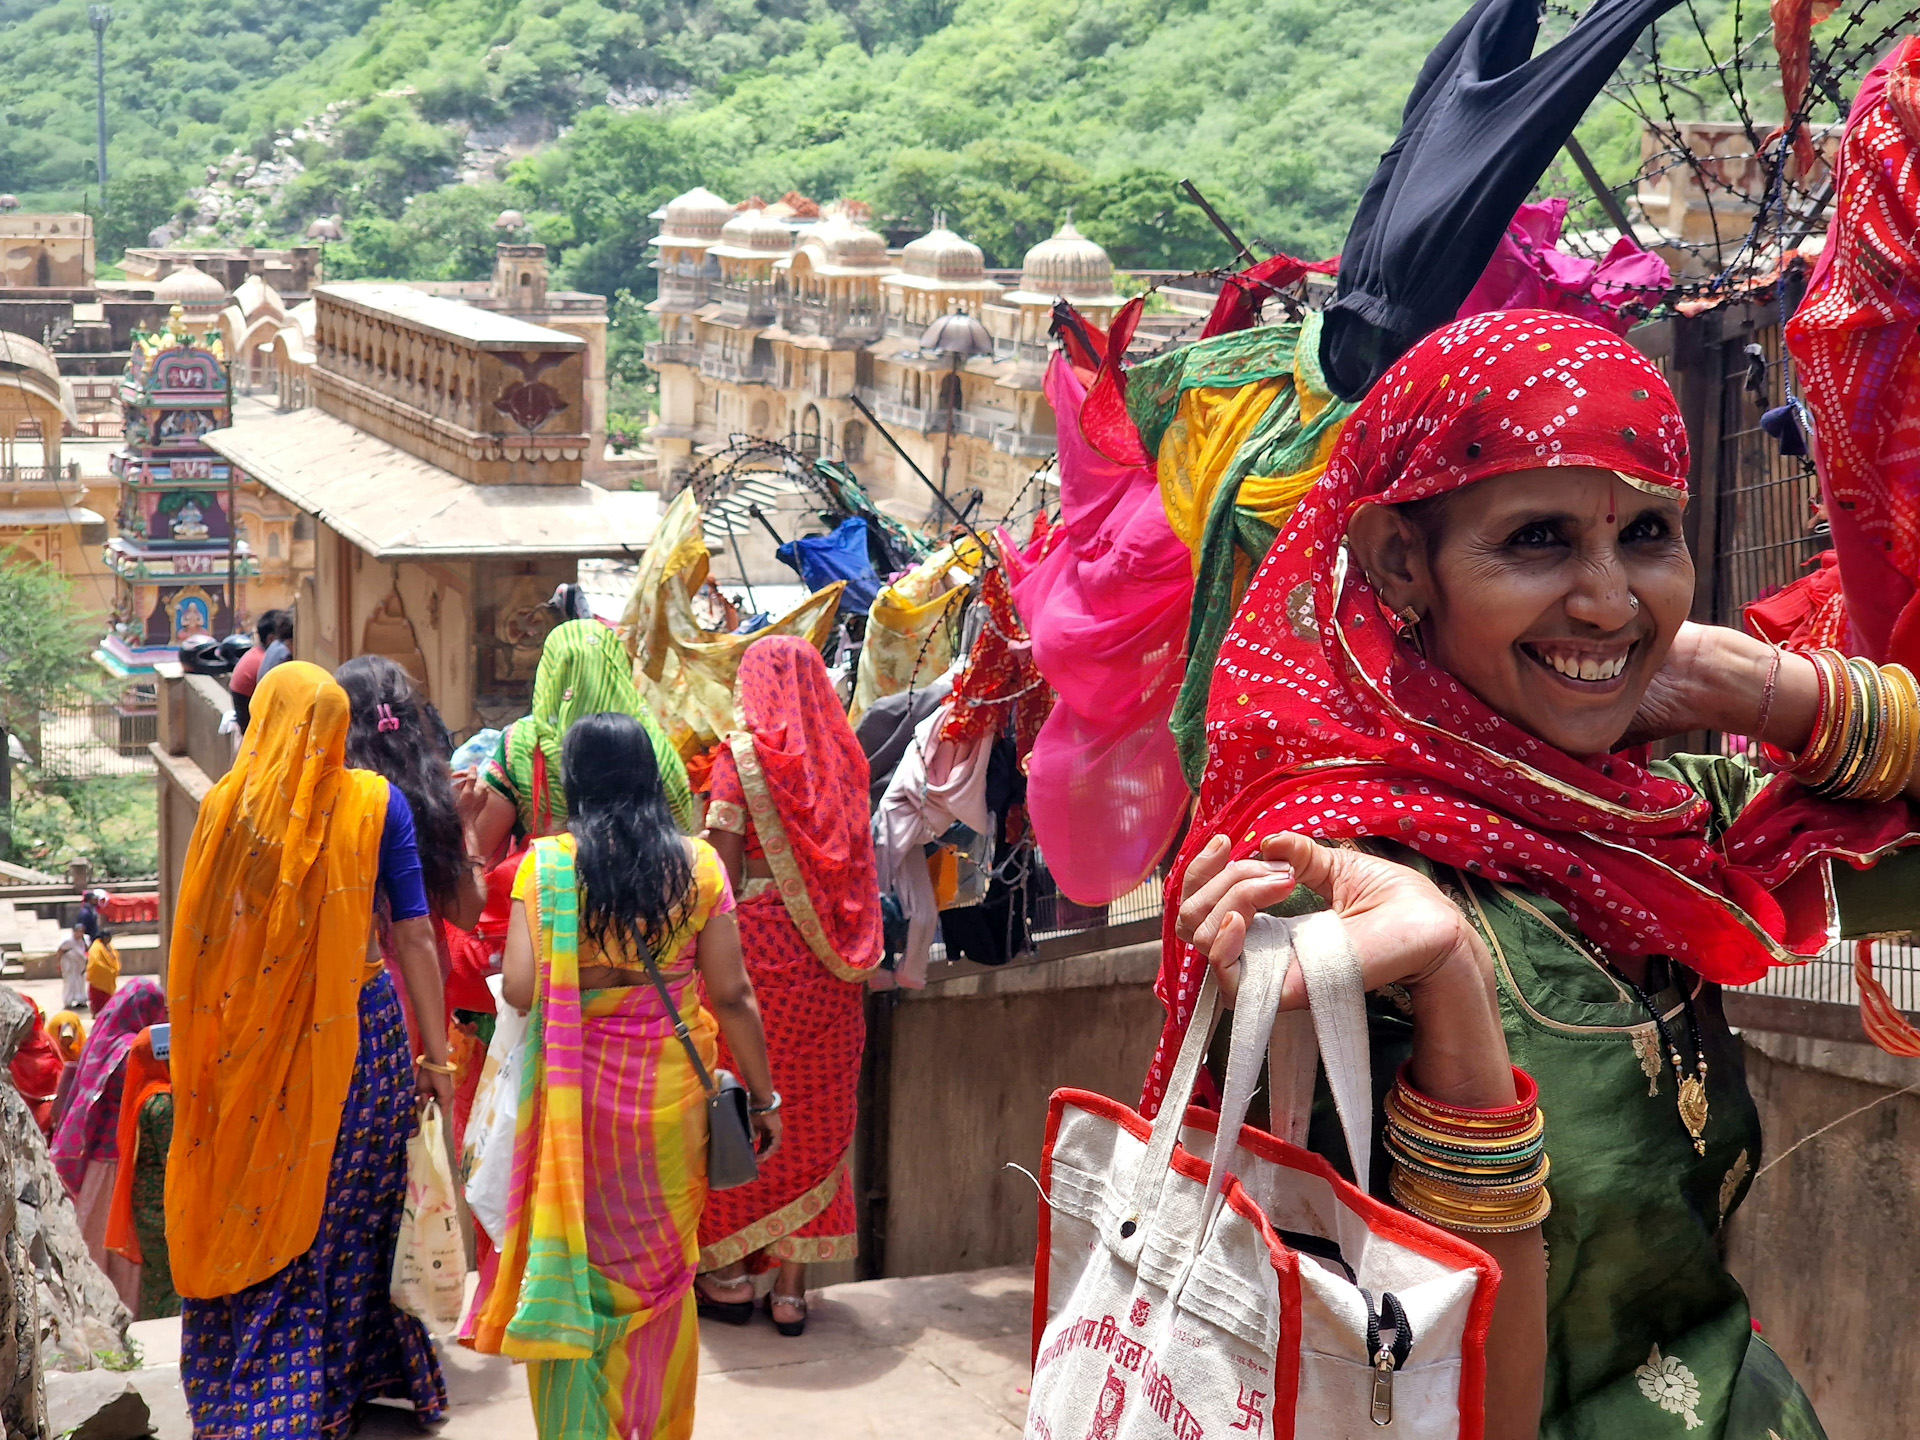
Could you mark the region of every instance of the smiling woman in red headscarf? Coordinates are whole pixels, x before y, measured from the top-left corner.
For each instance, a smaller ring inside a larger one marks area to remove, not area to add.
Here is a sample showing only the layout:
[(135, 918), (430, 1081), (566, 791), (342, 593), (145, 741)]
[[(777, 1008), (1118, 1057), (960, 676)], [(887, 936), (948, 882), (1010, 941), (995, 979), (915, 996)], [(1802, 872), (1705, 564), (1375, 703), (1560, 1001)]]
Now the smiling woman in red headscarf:
[(868, 810), (869, 768), (818, 651), (798, 638), (774, 636), (753, 644), (742, 659), (735, 686), (736, 730), (713, 765), (707, 836), (728, 866), (740, 899), (738, 919), (746, 966), (760, 999), (773, 1075), (786, 1121), (783, 1144), (751, 1185), (710, 1194), (701, 1232), (701, 1291), (704, 1313), (744, 1320), (752, 1301), (744, 1271), (781, 1267), (769, 1304), (781, 1332), (796, 1335), (805, 1327), (805, 1265), (855, 1256), (853, 1195), (847, 1171), (864, 1034), (864, 982), (883, 954), (879, 892)]
[[(1339, 910), (1373, 990), (1375, 1075), (1398, 1075), (1378, 1126), (1383, 1197), (1483, 1244), (1505, 1272), (1486, 1355), (1489, 1436), (1708, 1435), (1736, 1440), (1809, 1440), (1822, 1434), (1809, 1402), (1752, 1327), (1744, 1296), (1719, 1259), (1718, 1236), (1760, 1161), (1760, 1128), (1718, 986), (1748, 982), (1827, 943), (1830, 856), (1862, 865), (1919, 837), (1908, 798), (1920, 735), (1920, 691), (1905, 671), (1779, 651), (1732, 630), (1688, 624), (1695, 577), (1682, 532), (1688, 445), (1672, 394), (1654, 366), (1607, 330), (1564, 316), (1524, 311), (1481, 315), (1429, 335), (1374, 387), (1248, 592), (1214, 670), (1200, 807), (1174, 876), (1161, 993), (1170, 1014), (1146, 1100), (1155, 1105), (1209, 962), (1231, 992), (1249, 917), (1262, 908)], [(1782, 748), (1784, 774), (1715, 755), (1639, 764), (1621, 745), (1695, 729), (1750, 735)], [(1343, 1164), (1339, 1139), (1316, 1123), (1310, 1142)]]

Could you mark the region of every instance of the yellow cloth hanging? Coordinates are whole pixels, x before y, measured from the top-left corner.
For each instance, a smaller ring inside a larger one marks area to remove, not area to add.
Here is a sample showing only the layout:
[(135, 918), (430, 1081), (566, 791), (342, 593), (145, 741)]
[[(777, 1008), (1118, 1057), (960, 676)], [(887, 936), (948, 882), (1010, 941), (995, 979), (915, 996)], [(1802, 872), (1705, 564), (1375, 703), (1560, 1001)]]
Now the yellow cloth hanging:
[(1211, 512), (1218, 485), (1241, 446), (1281, 392), (1285, 381), (1275, 377), (1234, 388), (1198, 388), (1184, 392), (1159, 447), (1157, 471), (1164, 505), (1172, 530), (1189, 547), (1196, 571), (1207, 519)]
[(641, 560), (634, 590), (619, 628), (634, 665), (634, 683), (685, 759), (702, 753), (733, 728), (732, 692), (741, 657), (753, 642), (771, 635), (796, 635), (823, 649), (831, 635), (845, 581), (836, 582), (814, 593), (782, 617), (747, 635), (713, 632), (702, 627), (690, 603), (708, 579), (709, 555), (702, 533), (702, 515), (692, 489), (687, 489), (668, 506), (654, 540)]
[(947, 623), (966, 588), (954, 585), (951, 572), (958, 569), (972, 577), (982, 568), (982, 547), (969, 537), (942, 547), (895, 582), (881, 587), (870, 609), (864, 644), (859, 659), (850, 718), (855, 725), (876, 700), (927, 684), (947, 670), (954, 659), (954, 627)]

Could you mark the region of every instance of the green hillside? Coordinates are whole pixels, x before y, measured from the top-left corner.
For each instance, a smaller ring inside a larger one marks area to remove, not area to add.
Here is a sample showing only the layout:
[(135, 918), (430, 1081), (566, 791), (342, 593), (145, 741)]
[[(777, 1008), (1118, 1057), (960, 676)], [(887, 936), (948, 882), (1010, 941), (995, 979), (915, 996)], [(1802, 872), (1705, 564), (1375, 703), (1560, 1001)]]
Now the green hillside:
[[(108, 45), (112, 177), (102, 258), (171, 217), (195, 238), (266, 241), (297, 235), (318, 215), (341, 215), (348, 240), (328, 247), (330, 274), (462, 278), (486, 273), (499, 209), (522, 208), (572, 283), (607, 293), (646, 290), (647, 212), (696, 182), (736, 199), (799, 192), (864, 199), (886, 224), (927, 225), (937, 212), (984, 247), (992, 264), (1012, 265), (1068, 211), (1126, 267), (1181, 268), (1225, 263), (1226, 247), (1173, 186), (1190, 175), (1250, 240), (1312, 256), (1333, 254), (1424, 56), (1465, 0), (1385, 0), (1342, 6), (1309, 0), (307, 0), (274, 6), (263, 0), (118, 0)], [(0, 190), (76, 204), (93, 183), (91, 39), (84, 0), (0, 0)], [(1583, 133), (1608, 173), (1630, 173), (1638, 142), (1627, 112), (1602, 102)]]

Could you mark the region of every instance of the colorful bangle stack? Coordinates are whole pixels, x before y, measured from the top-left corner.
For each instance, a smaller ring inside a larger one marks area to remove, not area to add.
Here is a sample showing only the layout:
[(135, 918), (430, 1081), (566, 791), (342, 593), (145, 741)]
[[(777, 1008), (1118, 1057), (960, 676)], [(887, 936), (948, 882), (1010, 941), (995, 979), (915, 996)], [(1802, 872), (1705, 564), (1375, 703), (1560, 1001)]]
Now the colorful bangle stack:
[(1517, 1066), (1513, 1071), (1519, 1102), (1496, 1109), (1467, 1109), (1433, 1100), (1413, 1088), (1403, 1067), (1386, 1101), (1386, 1147), (1396, 1163), (1389, 1182), (1392, 1195), (1405, 1209), (1424, 1220), (1457, 1231), (1488, 1234), (1509, 1233), (1537, 1225), (1551, 1212), (1551, 1200), (1545, 1188), (1551, 1165), (1543, 1147), (1544, 1119), (1538, 1107), (1538, 1086)]
[(1778, 754), (1781, 763), (1816, 794), (1836, 800), (1891, 801), (1907, 788), (1920, 748), (1920, 684), (1906, 667), (1896, 664), (1881, 666), (1830, 649), (1805, 653), (1815, 668), (1818, 686), (1815, 718), (1810, 738), (1799, 755)]

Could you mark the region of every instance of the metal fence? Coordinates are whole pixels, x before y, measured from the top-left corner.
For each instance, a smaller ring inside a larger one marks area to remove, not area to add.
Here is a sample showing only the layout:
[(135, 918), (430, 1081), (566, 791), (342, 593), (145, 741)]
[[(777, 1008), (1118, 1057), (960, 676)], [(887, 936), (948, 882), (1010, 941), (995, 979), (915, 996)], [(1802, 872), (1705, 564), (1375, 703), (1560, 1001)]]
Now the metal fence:
[(66, 777), (81, 778), (114, 775), (152, 775), (156, 767), (146, 747), (157, 738), (157, 711), (124, 706), (114, 702), (72, 704), (40, 713), (37, 733), (23, 737), (30, 754), (40, 768)]

